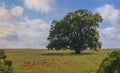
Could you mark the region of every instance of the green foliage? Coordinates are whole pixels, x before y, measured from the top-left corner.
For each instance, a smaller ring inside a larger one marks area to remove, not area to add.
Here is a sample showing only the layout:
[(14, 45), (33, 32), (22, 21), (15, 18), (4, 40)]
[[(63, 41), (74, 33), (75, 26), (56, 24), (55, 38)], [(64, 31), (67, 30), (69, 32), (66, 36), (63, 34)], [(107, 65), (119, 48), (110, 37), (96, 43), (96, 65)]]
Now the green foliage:
[(77, 10), (73, 12), (69, 12), (63, 19), (59, 20), (54, 20), (52, 23), (50, 33), (48, 39), (50, 42), (47, 47), (49, 49), (57, 49), (55, 50), (64, 49), (69, 49), (77, 51), (75, 52), (77, 53), (81, 53), (79, 52), (87, 48), (93, 49), (97, 50), (95, 49), (101, 48), (101, 44), (102, 44), (99, 40), (100, 36), (99, 35), (99, 31), (96, 29), (99, 27), (99, 23), (102, 22), (102, 17), (97, 13), (93, 14), (93, 13), (86, 9), (80, 9), (78, 10)]
[(6, 59), (7, 57), (4, 51), (5, 50), (0, 50), (0, 59)]
[(12, 61), (10, 60), (4, 60), (4, 64), (10, 67), (12, 66)]
[(0, 73), (13, 73), (13, 69), (10, 67), (5, 65), (1, 65), (0, 63)]
[(97, 73), (120, 73), (120, 51), (114, 51), (110, 54), (109, 55), (109, 56), (104, 59), (101, 64), (99, 68)]
[(4, 51), (5, 50), (0, 50), (0, 73), (13, 73), (12, 62), (13, 61), (7, 60), (6, 59), (7, 57)]

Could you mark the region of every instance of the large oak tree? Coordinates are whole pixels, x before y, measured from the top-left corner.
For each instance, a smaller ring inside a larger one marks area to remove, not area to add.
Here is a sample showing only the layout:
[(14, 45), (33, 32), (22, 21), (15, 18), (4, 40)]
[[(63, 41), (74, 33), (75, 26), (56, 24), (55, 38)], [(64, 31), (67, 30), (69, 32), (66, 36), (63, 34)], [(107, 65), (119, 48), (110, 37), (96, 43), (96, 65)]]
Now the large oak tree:
[(96, 49), (101, 48), (101, 44), (102, 44), (99, 40), (100, 36), (99, 35), (99, 31), (96, 29), (99, 27), (99, 23), (102, 22), (102, 17), (97, 13), (93, 13), (86, 9), (78, 9), (80, 10), (75, 10), (77, 11), (67, 13), (67, 14), (63, 19), (59, 20), (53, 20), (50, 31), (48, 39), (49, 41), (49, 43), (47, 47), (49, 49), (57, 49), (55, 50), (63, 49), (67, 49), (76, 50), (74, 51), (78, 54), (83, 50), (87, 48), (98, 50)]

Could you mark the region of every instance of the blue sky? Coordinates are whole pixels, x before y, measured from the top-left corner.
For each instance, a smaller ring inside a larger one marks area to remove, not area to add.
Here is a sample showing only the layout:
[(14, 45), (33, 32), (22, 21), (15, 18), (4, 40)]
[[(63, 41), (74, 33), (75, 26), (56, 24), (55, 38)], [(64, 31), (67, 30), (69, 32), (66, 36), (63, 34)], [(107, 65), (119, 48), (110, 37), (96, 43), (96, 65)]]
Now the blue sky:
[(85, 8), (93, 12), (94, 13), (98, 13), (102, 16), (104, 20), (100, 25), (99, 32), (100, 30), (100, 37), (101, 35), (100, 42), (101, 40), (103, 44), (102, 47), (105, 48), (120, 48), (120, 42), (119, 44), (120, 38), (120, 4), (119, 0), (75, 0), (77, 1), (73, 0), (0, 0), (0, 48), (45, 48), (45, 47), (48, 43), (47, 39), (49, 32), (52, 19), (53, 20), (57, 19), (61, 19), (68, 13), (66, 12), (74, 11), (78, 9)]

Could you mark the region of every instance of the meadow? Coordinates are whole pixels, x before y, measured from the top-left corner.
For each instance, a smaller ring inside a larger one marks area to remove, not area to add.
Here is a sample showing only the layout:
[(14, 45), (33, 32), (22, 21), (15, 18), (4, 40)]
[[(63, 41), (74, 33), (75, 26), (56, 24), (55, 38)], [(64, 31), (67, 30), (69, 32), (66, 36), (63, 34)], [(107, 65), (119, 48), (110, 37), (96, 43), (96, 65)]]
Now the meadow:
[[(103, 50), (103, 49), (96, 52), (97, 51), (92, 50), (88, 50), (82, 51), (82, 54), (74, 54), (74, 51), (68, 50), (58, 50), (60, 51), (52, 50), (45, 50), (29, 49), (6, 49), (5, 51), (8, 57), (8, 59), (13, 61), (13, 63), (14, 73), (88, 73), (88, 71), (93, 70), (99, 67), (99, 66), (102, 61), (107, 55), (108, 54), (113, 51), (113, 49), (109, 49)], [(114, 50), (116, 50), (115, 48)]]

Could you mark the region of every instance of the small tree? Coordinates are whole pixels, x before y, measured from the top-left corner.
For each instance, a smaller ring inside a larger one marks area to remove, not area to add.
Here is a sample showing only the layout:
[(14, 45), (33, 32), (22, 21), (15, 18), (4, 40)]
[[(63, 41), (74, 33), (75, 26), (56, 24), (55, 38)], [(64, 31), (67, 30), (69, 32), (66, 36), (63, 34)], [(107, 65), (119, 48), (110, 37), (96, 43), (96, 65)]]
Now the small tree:
[(12, 62), (13, 61), (7, 60), (6, 59), (7, 57), (4, 51), (5, 50), (0, 50), (0, 73), (13, 73)]
[(120, 50), (118, 51), (114, 51), (107, 57), (103, 60), (97, 72), (98, 73), (120, 73)]
[(86, 9), (79, 9), (81, 10), (77, 10), (74, 12), (69, 12), (63, 19), (59, 20), (54, 20), (52, 23), (50, 33), (48, 39), (50, 42), (47, 47), (49, 49), (57, 49), (55, 50), (64, 49), (68, 49), (75, 50), (75, 51), (78, 55), (80, 52), (81, 51), (87, 48), (93, 49), (97, 50), (95, 49), (101, 48), (101, 42), (99, 40), (100, 36), (99, 35), (99, 30), (98, 32), (97, 27), (99, 27), (99, 23), (102, 22), (102, 17), (97, 13), (93, 13)]

